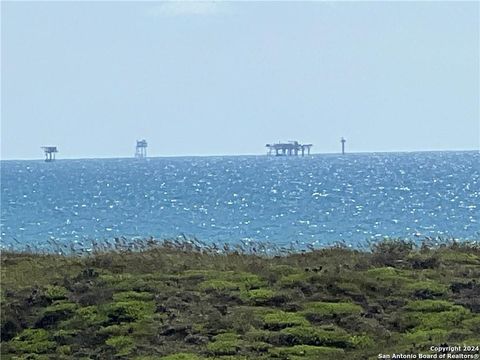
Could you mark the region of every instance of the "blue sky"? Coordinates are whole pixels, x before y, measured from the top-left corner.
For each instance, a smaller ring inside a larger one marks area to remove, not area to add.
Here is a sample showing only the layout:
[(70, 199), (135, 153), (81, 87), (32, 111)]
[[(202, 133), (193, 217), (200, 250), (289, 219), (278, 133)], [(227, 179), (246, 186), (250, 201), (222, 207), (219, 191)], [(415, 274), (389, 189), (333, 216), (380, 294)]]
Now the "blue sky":
[(136, 139), (147, 138), (151, 156), (235, 154), (263, 154), (265, 143), (294, 139), (315, 144), (313, 152), (339, 152), (341, 135), (347, 137), (347, 150), (354, 152), (479, 149), (479, 2), (473, 2), (184, 2), (2, 2), (2, 108), (1, 141), (2, 159), (33, 159), (42, 157), (40, 145), (58, 145), (61, 158), (132, 156)]

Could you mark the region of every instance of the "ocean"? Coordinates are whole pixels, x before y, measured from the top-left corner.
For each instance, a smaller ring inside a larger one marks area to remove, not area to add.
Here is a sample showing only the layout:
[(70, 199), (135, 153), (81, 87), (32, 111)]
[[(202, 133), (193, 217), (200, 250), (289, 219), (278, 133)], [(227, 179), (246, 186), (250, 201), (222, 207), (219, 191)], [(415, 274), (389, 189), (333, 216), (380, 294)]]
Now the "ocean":
[(86, 246), (92, 239), (99, 241), (123, 237), (130, 239), (154, 237), (161, 239), (181, 236), (194, 237), (208, 243), (264, 242), (278, 246), (319, 247), (339, 242), (353, 247), (387, 237), (420, 240), (426, 237), (472, 240), (480, 238), (480, 154), (476, 151), (457, 152), (380, 153), (335, 155), (315, 155), (303, 157), (238, 156), (212, 157), (173, 157), (169, 158), (60, 160), (50, 163), (39, 161), (1, 161), (1, 241), (3, 247), (20, 248), (28, 246), (40, 249), (49, 247), (52, 241)]

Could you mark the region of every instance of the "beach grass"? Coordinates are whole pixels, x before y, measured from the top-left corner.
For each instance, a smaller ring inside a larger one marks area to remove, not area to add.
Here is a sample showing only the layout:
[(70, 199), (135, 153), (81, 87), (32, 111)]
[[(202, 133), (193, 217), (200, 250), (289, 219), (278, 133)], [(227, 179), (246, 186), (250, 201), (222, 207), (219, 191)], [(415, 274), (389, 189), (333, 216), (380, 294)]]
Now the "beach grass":
[(480, 345), (480, 247), (478, 242), (445, 242), (435, 245), (425, 243), (421, 246), (403, 240), (385, 240), (364, 250), (356, 250), (339, 245), (324, 249), (265, 255), (237, 248), (202, 246), (186, 239), (182, 241), (145, 241), (135, 247), (120, 245), (114, 248), (95, 248), (86, 253), (57, 254), (22, 251), (3, 251), (1, 258), (1, 359), (146, 359), (183, 360), (216, 359), (378, 359), (378, 354), (405, 353), (430, 353), (430, 347), (438, 345)]

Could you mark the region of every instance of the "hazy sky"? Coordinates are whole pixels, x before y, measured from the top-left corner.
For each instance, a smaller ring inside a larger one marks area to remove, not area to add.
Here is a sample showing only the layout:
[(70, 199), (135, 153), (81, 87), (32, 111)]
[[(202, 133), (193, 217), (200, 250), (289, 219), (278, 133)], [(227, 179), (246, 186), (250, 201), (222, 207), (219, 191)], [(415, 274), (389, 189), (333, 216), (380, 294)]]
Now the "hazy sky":
[(151, 156), (233, 154), (264, 154), (266, 143), (293, 139), (314, 144), (314, 152), (338, 152), (340, 136), (346, 136), (349, 151), (395, 151), (479, 149), (479, 2), (367, 2), (363, 3), (321, 2), (2, 2), (2, 120), (1, 147), (3, 159), (42, 158), (41, 145), (58, 145), (61, 158), (133, 156), (136, 139), (147, 138)]

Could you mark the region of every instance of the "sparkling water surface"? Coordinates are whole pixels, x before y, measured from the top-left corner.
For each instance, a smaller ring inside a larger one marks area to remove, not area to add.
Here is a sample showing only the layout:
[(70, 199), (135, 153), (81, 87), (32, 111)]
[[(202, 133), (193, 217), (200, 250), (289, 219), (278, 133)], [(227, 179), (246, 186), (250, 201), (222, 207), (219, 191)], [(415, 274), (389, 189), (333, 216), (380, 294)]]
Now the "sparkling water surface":
[(1, 234), (3, 246), (31, 245), (41, 247), (53, 240), (64, 242), (110, 239), (121, 236), (169, 238), (185, 234), (207, 242), (235, 242), (249, 240), (268, 242), (281, 246), (291, 244), (311, 244), (320, 246), (342, 241), (353, 246), (367, 240), (388, 237), (418, 239), (424, 236), (478, 239), (480, 234), (480, 156), (478, 152), (463, 152), (388, 153), (335, 155), (315, 155), (308, 157), (271, 157), (263, 156), (120, 159), (59, 160), (51, 163), (40, 161), (1, 161)]

